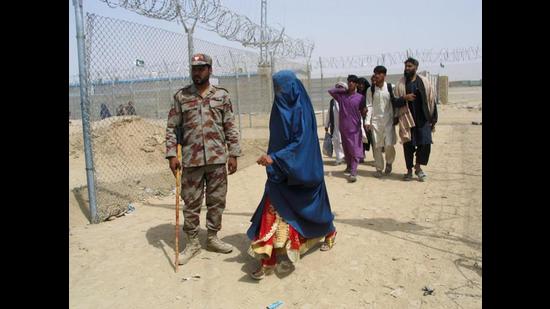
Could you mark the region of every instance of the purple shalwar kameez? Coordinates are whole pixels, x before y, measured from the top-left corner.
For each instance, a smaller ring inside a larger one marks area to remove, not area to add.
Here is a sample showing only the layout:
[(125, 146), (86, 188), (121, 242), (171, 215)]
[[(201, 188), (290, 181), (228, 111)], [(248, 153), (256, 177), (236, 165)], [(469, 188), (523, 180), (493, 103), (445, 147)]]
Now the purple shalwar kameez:
[(357, 167), (360, 160), (364, 158), (364, 153), (362, 140), (361, 121), (361, 110), (366, 107), (364, 96), (356, 92), (349, 94), (348, 91), (342, 88), (333, 88), (328, 91), (333, 98), (338, 101), (340, 105), (339, 120), (339, 126), (345, 158), (347, 164), (347, 168), (353, 176), (357, 176)]

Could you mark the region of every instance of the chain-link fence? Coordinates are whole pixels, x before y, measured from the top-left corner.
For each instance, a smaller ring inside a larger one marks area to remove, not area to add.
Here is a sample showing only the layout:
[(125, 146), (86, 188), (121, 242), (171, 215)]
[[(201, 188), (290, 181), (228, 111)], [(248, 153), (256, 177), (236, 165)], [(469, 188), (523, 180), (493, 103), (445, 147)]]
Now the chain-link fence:
[[(132, 201), (142, 200), (151, 195), (163, 196), (173, 194), (174, 182), (164, 157), (164, 142), (166, 119), (175, 92), (189, 83), (187, 35), (88, 13), (86, 19), (86, 59), (88, 66), (88, 89), (90, 104), (90, 118), (93, 154), (96, 182), (97, 212), (99, 221), (124, 212)], [(267, 128), (272, 99), (271, 73), (284, 69), (292, 69), (305, 85), (318, 116), (318, 125), (322, 125), (322, 118), (330, 100), (327, 90), (339, 81), (345, 80), (346, 76), (312, 79), (310, 75), (311, 66), (304, 60), (273, 59), (270, 67), (258, 67), (259, 53), (220, 45), (194, 38), (194, 50), (211, 56), (213, 60), (213, 75), (210, 82), (228, 90), (231, 95), (240, 128)], [(69, 86), (69, 116), (76, 124), (81, 118), (79, 87), (74, 77)], [(73, 154), (83, 149), (82, 134), (71, 134), (70, 139)], [(400, 76), (389, 75), (388, 80), (395, 83)], [(86, 197), (86, 188), (82, 187), (76, 191)]]
[[(96, 181), (97, 213), (99, 221), (124, 212), (132, 201), (141, 200), (150, 195), (170, 195), (175, 184), (164, 157), (164, 142), (166, 119), (175, 92), (190, 82), (186, 35), (116, 19), (86, 14), (86, 59), (88, 67), (88, 84), (90, 107), (90, 116), (94, 169)], [(210, 82), (229, 90), (241, 127), (241, 120), (249, 125), (267, 126), (266, 120), (256, 121), (251, 118), (270, 112), (272, 92), (270, 75), (273, 70), (292, 69), (303, 79), (307, 79), (307, 65), (284, 59), (274, 59), (271, 67), (262, 75), (258, 68), (259, 58), (257, 53), (220, 45), (194, 38), (194, 50), (211, 56), (213, 60), (213, 75)], [(72, 82), (69, 86), (69, 118), (77, 124), (81, 117), (79, 85)], [(82, 134), (72, 134), (70, 138), (73, 154), (83, 149)], [(85, 198), (86, 187), (76, 190)]]

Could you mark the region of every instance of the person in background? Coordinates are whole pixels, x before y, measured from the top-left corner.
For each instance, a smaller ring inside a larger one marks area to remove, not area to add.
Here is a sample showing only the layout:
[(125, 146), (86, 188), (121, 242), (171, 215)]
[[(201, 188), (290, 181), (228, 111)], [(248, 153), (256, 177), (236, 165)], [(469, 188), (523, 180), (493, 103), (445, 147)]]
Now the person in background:
[(355, 182), (357, 179), (357, 167), (360, 159), (364, 158), (364, 154), (362, 142), (361, 126), (361, 119), (366, 113), (366, 103), (363, 95), (356, 91), (358, 77), (354, 75), (349, 75), (347, 79), (348, 83), (348, 89), (340, 88), (333, 88), (328, 91), (333, 98), (338, 101), (340, 106), (339, 115), (339, 126), (345, 158), (347, 165), (344, 173), (348, 175), (348, 182)]
[(412, 180), (413, 159), (416, 155), (416, 161), (414, 165), (415, 173), (420, 181), (425, 181), (427, 176), (422, 169), (420, 165), (427, 165), (431, 151), (432, 137), (438, 118), (435, 89), (429, 79), (416, 73), (419, 63), (416, 59), (409, 57), (405, 62), (404, 76), (400, 79), (395, 88), (395, 96), (392, 102), (394, 107), (398, 108), (399, 126), (399, 134), (404, 150), (407, 172), (404, 176), (404, 180), (408, 181)]
[[(372, 143), (372, 136), (370, 132), (364, 130), (364, 117), (363, 115), (361, 128), (362, 130), (362, 136), (363, 146), (364, 152), (368, 152)], [(359, 78), (358, 79), (357, 88), (357, 92), (361, 94), (366, 98), (366, 94), (367, 90), (372, 85), (367, 81), (368, 80), (362, 77), (361, 77)], [(366, 155), (365, 153), (365, 158), (361, 159), (360, 158), (360, 163), (364, 163), (365, 161)]]
[[(325, 132), (330, 132), (332, 139), (333, 147), (335, 154), (336, 158), (335, 165), (339, 165), (343, 162), (345, 157), (344, 154), (339, 127), (339, 102), (332, 98), (329, 106), (329, 110), (325, 116)], [(341, 88), (348, 89), (348, 85), (344, 82), (339, 82), (334, 86), (337, 88)]]
[(365, 125), (367, 131), (372, 134), (373, 140), (373, 154), (375, 161), (376, 172), (375, 177), (380, 178), (383, 176), (384, 162), (384, 158), (382, 154), (382, 149), (385, 149), (385, 157), (386, 161), (384, 174), (389, 175), (392, 170), (392, 165), (395, 159), (395, 146), (397, 138), (394, 125), (394, 110), (392, 104), (393, 93), (391, 84), (385, 81), (387, 70), (384, 66), (378, 66), (374, 68), (374, 82), (371, 86), (371, 90), (367, 92), (367, 108), (368, 110)]
[(100, 118), (103, 119), (111, 117), (111, 114), (106, 104), (102, 103), (101, 105), (100, 114)]

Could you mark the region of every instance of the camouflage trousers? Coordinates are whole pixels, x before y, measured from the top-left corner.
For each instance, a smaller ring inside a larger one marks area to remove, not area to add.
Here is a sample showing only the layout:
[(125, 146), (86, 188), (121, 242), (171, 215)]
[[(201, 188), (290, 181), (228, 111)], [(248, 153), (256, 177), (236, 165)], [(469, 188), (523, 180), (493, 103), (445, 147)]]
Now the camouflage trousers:
[(206, 226), (208, 230), (219, 231), (221, 227), (222, 214), (225, 208), (227, 188), (227, 172), (225, 164), (213, 164), (199, 167), (189, 167), (183, 168), (181, 186), (182, 184), (181, 196), (184, 201), (183, 211), (184, 219), (183, 231), (189, 236), (194, 237), (198, 235), (200, 220), (200, 212), (205, 190), (206, 190), (207, 223)]

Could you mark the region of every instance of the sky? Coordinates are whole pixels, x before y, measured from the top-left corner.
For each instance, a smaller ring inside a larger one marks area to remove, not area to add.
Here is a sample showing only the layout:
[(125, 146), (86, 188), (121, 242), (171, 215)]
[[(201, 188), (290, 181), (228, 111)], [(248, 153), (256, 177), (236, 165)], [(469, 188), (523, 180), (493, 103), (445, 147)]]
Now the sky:
[[(267, 24), (276, 28), (285, 28), (285, 33), (293, 38), (307, 38), (315, 43), (312, 59), (331, 56), (345, 56), (375, 54), (405, 50), (455, 48), (482, 46), (482, 0), (404, 0), (382, 1), (358, 0), (345, 2), (322, 0), (267, 0)], [(122, 8), (111, 8), (105, 3), (98, 0), (83, 0), (84, 12), (125, 20), (177, 32), (183, 33), (183, 27), (177, 23), (148, 18)], [(481, 59), (471, 63), (459, 64), (448, 63), (443, 69), (438, 65), (428, 65), (418, 68), (450, 76), (449, 80), (482, 79)], [(260, 24), (260, 0), (221, 0), (224, 6), (243, 15)], [(78, 65), (73, 0), (69, 0), (69, 76), (78, 75)], [(197, 28), (194, 37), (231, 47), (243, 48), (240, 43), (229, 41), (212, 32)], [(389, 73), (402, 73), (403, 67), (388, 68)], [(354, 71), (350, 69), (350, 74), (363, 74), (371, 72)]]

